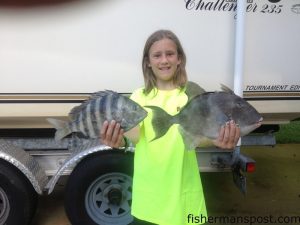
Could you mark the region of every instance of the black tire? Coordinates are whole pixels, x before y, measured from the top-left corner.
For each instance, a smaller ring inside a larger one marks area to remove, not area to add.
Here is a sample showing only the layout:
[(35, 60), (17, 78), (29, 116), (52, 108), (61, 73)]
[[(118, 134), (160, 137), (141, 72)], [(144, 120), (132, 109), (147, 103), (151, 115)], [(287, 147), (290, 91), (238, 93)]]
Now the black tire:
[(31, 184), (25, 176), (25, 175), (12, 165), (5, 161), (0, 160), (0, 225), (26, 225), (30, 223), (34, 215), (36, 208), (38, 196)]
[(133, 163), (133, 153), (125, 153), (119, 150), (108, 150), (110, 151), (99, 152), (84, 158), (75, 168), (69, 177), (65, 191), (65, 207), (66, 213), (70, 221), (74, 225), (125, 225), (130, 223), (133, 219), (131, 215), (131, 197), (132, 185)]

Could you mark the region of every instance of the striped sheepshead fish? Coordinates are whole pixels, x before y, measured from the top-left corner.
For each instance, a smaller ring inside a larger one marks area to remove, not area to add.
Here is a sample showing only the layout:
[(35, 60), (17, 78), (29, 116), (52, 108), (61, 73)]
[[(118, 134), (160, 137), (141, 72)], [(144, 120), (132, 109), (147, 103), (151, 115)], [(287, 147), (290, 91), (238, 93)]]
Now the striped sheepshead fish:
[(140, 105), (128, 98), (113, 91), (101, 91), (93, 94), (90, 98), (85, 101), (80, 105), (75, 107), (70, 111), (69, 116), (69, 122), (50, 118), (47, 119), (49, 123), (50, 123), (56, 128), (55, 139), (60, 140), (66, 136), (74, 132), (81, 133), (85, 136), (89, 138), (99, 138), (99, 134), (102, 125), (105, 120), (110, 121), (114, 120), (118, 123), (120, 123), (121, 127), (125, 132), (136, 126), (140, 122), (147, 116), (147, 112)]

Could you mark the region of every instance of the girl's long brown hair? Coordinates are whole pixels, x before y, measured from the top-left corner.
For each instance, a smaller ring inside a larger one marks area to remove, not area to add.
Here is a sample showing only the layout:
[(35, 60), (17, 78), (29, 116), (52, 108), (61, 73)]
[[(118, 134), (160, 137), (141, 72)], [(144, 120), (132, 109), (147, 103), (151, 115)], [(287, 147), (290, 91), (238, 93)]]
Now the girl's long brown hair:
[(186, 56), (179, 40), (175, 34), (171, 31), (167, 30), (159, 30), (150, 35), (146, 42), (143, 53), (142, 66), (144, 78), (145, 85), (144, 94), (147, 94), (146, 95), (150, 93), (152, 89), (156, 87), (156, 78), (154, 74), (153, 73), (152, 68), (148, 66), (149, 64), (149, 51), (154, 42), (167, 38), (173, 41), (177, 47), (178, 58), (179, 57), (181, 61), (181, 62), (178, 66), (174, 76), (173, 78), (173, 82), (177, 87), (182, 88), (184, 87), (187, 81), (187, 76), (185, 67), (186, 65)]

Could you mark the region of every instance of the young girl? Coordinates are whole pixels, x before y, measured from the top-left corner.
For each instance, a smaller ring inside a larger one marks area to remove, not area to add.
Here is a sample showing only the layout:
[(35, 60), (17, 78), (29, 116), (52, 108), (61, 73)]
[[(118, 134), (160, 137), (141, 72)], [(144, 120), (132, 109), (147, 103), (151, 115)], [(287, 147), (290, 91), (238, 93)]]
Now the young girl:
[[(191, 216), (199, 216), (203, 218), (207, 216), (205, 201), (195, 151), (193, 150), (189, 151), (185, 150), (182, 138), (178, 130), (178, 125), (173, 125), (164, 136), (151, 142), (155, 135), (151, 124), (152, 116), (151, 108), (144, 108), (148, 111), (148, 115), (142, 123), (124, 135), (136, 144), (134, 164), (133, 189), (132, 192), (132, 214), (135, 218), (134, 224), (184, 225), (193, 224), (198, 224), (191, 220)], [(185, 92), (185, 88), (187, 83), (187, 77), (185, 68), (186, 62), (186, 57), (182, 47), (177, 37), (171, 31), (165, 30), (159, 30), (152, 34), (148, 39), (145, 45), (142, 64), (145, 84), (145, 86), (133, 92), (131, 98), (142, 106), (159, 106), (171, 115), (177, 114), (180, 110), (188, 101), (188, 97)], [(123, 146), (127, 143), (123, 137), (124, 133), (119, 124), (112, 121), (111, 123), (105, 122), (100, 134), (103, 143), (114, 148)], [(239, 128), (232, 122), (221, 128), (218, 139), (211, 142), (218, 147), (226, 149), (230, 149), (234, 148), (240, 136)]]

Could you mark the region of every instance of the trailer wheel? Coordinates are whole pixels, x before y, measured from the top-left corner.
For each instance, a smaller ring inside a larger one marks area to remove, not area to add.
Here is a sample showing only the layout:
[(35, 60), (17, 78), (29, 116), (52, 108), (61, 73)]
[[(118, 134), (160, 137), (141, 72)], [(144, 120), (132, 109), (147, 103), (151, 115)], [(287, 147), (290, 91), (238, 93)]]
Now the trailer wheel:
[(22, 224), (27, 225), (31, 220), (35, 212), (38, 198), (37, 194), (30, 183), (20, 171), (5, 161), (0, 160), (0, 225), (18, 225)]
[(74, 225), (122, 225), (129, 224), (133, 219), (131, 215), (131, 200), (132, 184), (133, 162), (133, 157), (132, 153), (125, 153), (119, 150), (111, 150), (103, 152), (99, 152), (89, 156), (81, 161), (72, 172), (67, 183), (65, 195), (65, 207), (66, 213), (70, 221)]

